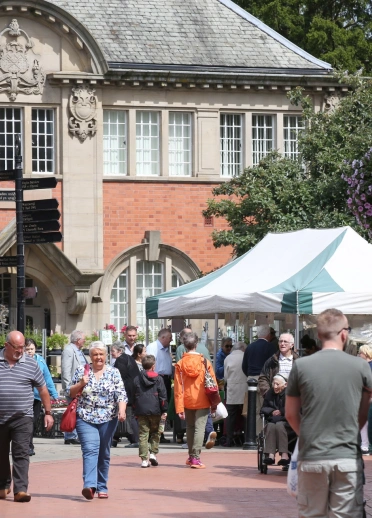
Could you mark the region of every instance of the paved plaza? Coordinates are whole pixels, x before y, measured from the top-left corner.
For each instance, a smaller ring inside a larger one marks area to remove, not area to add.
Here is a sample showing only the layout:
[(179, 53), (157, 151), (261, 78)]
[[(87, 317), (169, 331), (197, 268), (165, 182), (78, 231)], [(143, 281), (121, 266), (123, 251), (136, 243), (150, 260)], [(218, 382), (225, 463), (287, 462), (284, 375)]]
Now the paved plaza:
[[(109, 499), (88, 501), (81, 496), (82, 482), (82, 466), (80, 446), (64, 445), (62, 439), (35, 439), (36, 455), (31, 459), (29, 492), (33, 495), (31, 502), (26, 504), (14, 503), (11, 494), (6, 501), (0, 501), (0, 518), (12, 518), (26, 516), (30, 518), (120, 518), (124, 517), (217, 518), (237, 517), (258, 518), (297, 518), (296, 501), (286, 493), (286, 475), (277, 467), (270, 468), (267, 475), (258, 473), (256, 452), (244, 451), (240, 448), (225, 449), (220, 447), (202, 451), (202, 458), (208, 469), (203, 470), (193, 470), (186, 466), (187, 451), (176, 444), (162, 445), (159, 456), (159, 466), (141, 470), (138, 450), (124, 448), (125, 441), (112, 451), (112, 458), (109, 485)], [(365, 493), (367, 500), (367, 516), (372, 517), (372, 458), (366, 457), (367, 484)]]

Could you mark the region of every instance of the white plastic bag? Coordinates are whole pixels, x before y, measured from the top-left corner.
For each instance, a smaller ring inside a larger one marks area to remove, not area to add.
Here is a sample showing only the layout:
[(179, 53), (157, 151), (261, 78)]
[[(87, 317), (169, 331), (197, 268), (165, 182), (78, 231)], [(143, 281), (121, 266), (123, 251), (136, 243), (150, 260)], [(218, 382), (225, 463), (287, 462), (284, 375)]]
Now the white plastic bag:
[(291, 457), (291, 461), (289, 467), (287, 479), (287, 490), (288, 494), (294, 497), (297, 497), (298, 485), (297, 463), (298, 455), (298, 438), (295, 447), (293, 453)]
[(221, 401), (217, 406), (216, 412), (212, 414), (212, 421), (214, 422), (219, 421), (224, 419), (229, 415), (225, 406)]

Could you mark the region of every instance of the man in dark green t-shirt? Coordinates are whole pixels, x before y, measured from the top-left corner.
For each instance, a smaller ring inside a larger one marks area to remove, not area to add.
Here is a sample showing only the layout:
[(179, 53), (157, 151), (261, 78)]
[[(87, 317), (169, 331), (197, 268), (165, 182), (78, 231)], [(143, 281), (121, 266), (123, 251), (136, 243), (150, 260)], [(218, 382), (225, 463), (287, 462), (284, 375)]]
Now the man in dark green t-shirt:
[(362, 463), (359, 436), (359, 430), (366, 422), (372, 385), (372, 376), (368, 363), (359, 358), (348, 355), (343, 350), (350, 330), (346, 316), (338, 309), (329, 309), (319, 315), (317, 321), (318, 336), (322, 343), (322, 350), (308, 357), (297, 360), (294, 364), (288, 380), (286, 395), (286, 418), (299, 437), (298, 476), (298, 494), (297, 499), (300, 518), (324, 518), (329, 516), (362, 518), (363, 504)]

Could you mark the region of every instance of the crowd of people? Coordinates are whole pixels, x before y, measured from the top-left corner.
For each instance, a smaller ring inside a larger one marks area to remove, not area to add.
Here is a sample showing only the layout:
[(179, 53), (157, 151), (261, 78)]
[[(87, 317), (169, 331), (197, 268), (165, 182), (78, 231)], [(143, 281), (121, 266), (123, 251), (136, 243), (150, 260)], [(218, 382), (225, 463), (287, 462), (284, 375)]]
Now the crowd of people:
[[(193, 469), (205, 469), (201, 457), (202, 447), (211, 448), (215, 444), (217, 433), (213, 426), (210, 401), (205, 391), (206, 373), (215, 385), (225, 389), (224, 398), (228, 412), (225, 424), (221, 426), (226, 440), (220, 444), (226, 447), (236, 446), (243, 427), (242, 416), (247, 413), (247, 377), (257, 381), (256, 412), (257, 434), (260, 430), (264, 415), (264, 464), (287, 466), (290, 460), (289, 436), (299, 436), (298, 489), (298, 506), (301, 517), (363, 516), (363, 468), (361, 454), (369, 454), (372, 432), (372, 412), (370, 403), (372, 388), (372, 347), (366, 344), (359, 348), (348, 345), (349, 326), (346, 316), (335, 308), (320, 314), (318, 318), (318, 336), (322, 344), (321, 350), (314, 340), (305, 335), (301, 342), (307, 358), (300, 358), (294, 347), (294, 336), (283, 332), (277, 340), (274, 330), (267, 325), (257, 327), (257, 339), (247, 346), (242, 342), (232, 343), (231, 338), (224, 338), (217, 353), (215, 372), (208, 351), (189, 327), (181, 332), (174, 365), (171, 349), (172, 335), (170, 329), (160, 329), (156, 341), (146, 346), (137, 342), (137, 328), (128, 326), (124, 342), (116, 342), (110, 347), (111, 361), (107, 359), (107, 348), (100, 340), (89, 344), (89, 362), (82, 350), (85, 343), (85, 334), (75, 330), (62, 354), (62, 386), (69, 401), (77, 397), (76, 431), (65, 433), (64, 444), (80, 444), (83, 458), (83, 495), (87, 500), (108, 498), (108, 482), (111, 447), (116, 447), (124, 434), (129, 440), (127, 447), (138, 448), (142, 469), (158, 465), (159, 443), (169, 442), (164, 435), (164, 423), (172, 406), (174, 410), (173, 425), (178, 442), (188, 449), (186, 465)], [(43, 404), (45, 429), (49, 430), (54, 425), (50, 401), (58, 396), (45, 361), (36, 352), (36, 343), (16, 331), (11, 331), (0, 353), (0, 499), (6, 499), (12, 482), (15, 502), (28, 502), (32, 498), (28, 491), (28, 475), (29, 457), (34, 454), (33, 433)], [(339, 379), (343, 379), (343, 391), (340, 399)], [(12, 470), (9, 461), (10, 443), (13, 465)], [(187, 444), (183, 445), (184, 432)]]

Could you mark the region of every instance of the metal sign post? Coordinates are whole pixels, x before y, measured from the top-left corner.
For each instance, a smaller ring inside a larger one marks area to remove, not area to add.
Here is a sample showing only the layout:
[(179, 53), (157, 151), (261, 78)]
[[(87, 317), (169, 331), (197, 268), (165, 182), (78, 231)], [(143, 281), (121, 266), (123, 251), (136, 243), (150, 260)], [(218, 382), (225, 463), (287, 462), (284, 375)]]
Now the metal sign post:
[(21, 148), (21, 138), (18, 133), (15, 137), (15, 180), (16, 202), (16, 220), (17, 242), (17, 330), (24, 334), (25, 328), (25, 317), (24, 319), (25, 301), (24, 297), (25, 279), (24, 252), (23, 221), (23, 197), (22, 178), (23, 174)]

